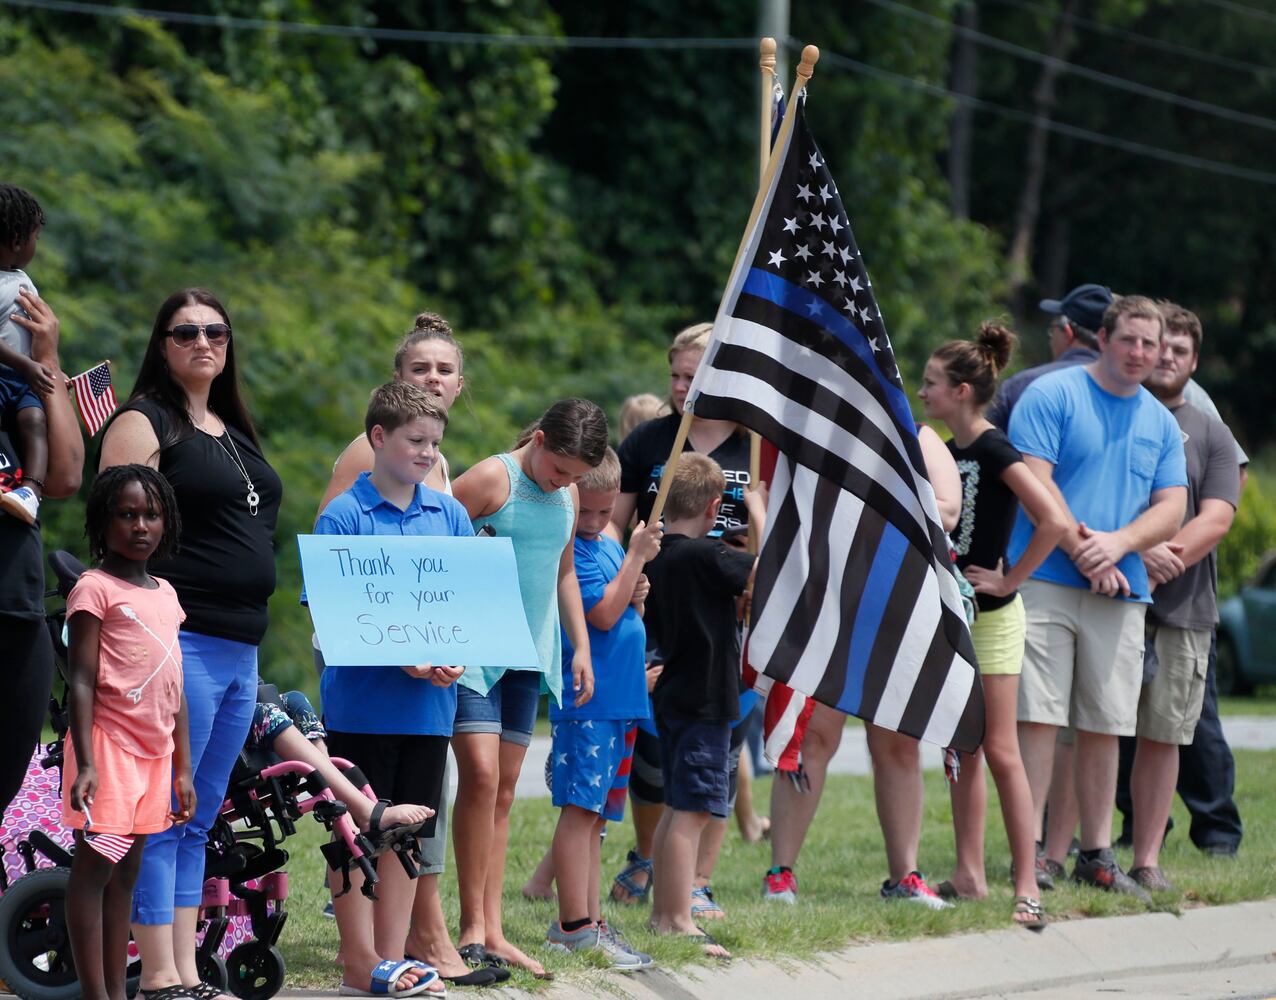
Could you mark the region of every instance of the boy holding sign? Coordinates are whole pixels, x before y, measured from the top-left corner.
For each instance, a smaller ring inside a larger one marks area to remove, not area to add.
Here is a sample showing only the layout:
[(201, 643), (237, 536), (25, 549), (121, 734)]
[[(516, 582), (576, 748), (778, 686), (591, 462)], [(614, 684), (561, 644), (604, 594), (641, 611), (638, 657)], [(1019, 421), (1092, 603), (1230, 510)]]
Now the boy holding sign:
[[(420, 803), (435, 811), (444, 792), (444, 767), (456, 709), (455, 682), (465, 667), (424, 664), (415, 666), (326, 666), (320, 689), (330, 752), (358, 765), (378, 792), (397, 802)], [(422, 484), (437, 459), (448, 416), (436, 398), (413, 384), (395, 381), (373, 391), (365, 420), (365, 431), (374, 453), (373, 470), (361, 474), (350, 489), (334, 498), (317, 518), (316, 535), (473, 536), (471, 521), (459, 502)], [(409, 995), (442, 991), (437, 972), (424, 963), (403, 960), (403, 947), (416, 894), (437, 895), (437, 875), (421, 875), (415, 886), (399, 864), (379, 865), (378, 901), (374, 904), (355, 891), (333, 899), (341, 939), (344, 968), (343, 995)], [(421, 837), (431, 837), (435, 820), (432, 816), (421, 830)], [(329, 872), (334, 894), (341, 891), (337, 873)]]
[[(651, 957), (628, 947), (602, 919), (600, 909), (600, 839), (606, 820), (622, 820), (637, 719), (649, 717), (645, 668), (646, 632), (641, 617), (648, 586), (642, 569), (660, 550), (661, 528), (640, 523), (632, 534), (628, 553), (604, 532), (620, 491), (620, 463), (609, 447), (602, 462), (579, 481), (580, 509), (574, 543), (576, 574), (586, 618), (595, 682), (594, 697), (580, 708), (568, 701), (551, 706), (552, 738), (551, 780), (553, 804), (561, 810), (551, 849), (559, 892), (559, 920), (550, 925), (546, 939), (552, 947), (565, 951), (600, 950), (616, 968), (633, 969), (651, 965)], [(565, 690), (572, 680), (573, 647), (564, 629), (562, 655)]]

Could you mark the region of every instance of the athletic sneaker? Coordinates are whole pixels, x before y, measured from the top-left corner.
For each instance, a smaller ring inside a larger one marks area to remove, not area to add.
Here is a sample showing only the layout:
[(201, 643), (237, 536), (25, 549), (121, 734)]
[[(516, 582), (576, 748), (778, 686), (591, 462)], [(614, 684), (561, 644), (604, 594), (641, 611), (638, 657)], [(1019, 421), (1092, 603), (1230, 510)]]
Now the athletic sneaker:
[(913, 871), (898, 882), (893, 884), (888, 879), (884, 882), (880, 891), (881, 898), (885, 900), (902, 899), (918, 903), (934, 910), (952, 908), (953, 904), (942, 899), (925, 881), (920, 872)]
[(621, 947), (610, 934), (604, 934), (600, 925), (591, 923), (570, 933), (563, 930), (559, 921), (554, 921), (549, 926), (547, 934), (547, 943), (551, 949), (569, 953), (596, 950), (605, 955), (611, 963), (613, 968), (621, 970), (636, 970), (650, 964), (650, 955), (645, 963), (643, 959)]
[(792, 870), (787, 868), (772, 868), (764, 875), (763, 896), (765, 900), (782, 902), (791, 905), (796, 904), (797, 892), (797, 884), (795, 876)]
[(335, 912), (333, 902), (328, 899), (322, 911), (322, 917), (335, 920)]
[(1121, 869), (1116, 861), (1112, 848), (1102, 848), (1089, 861), (1083, 861), (1079, 856), (1073, 870), (1073, 880), (1078, 883), (1085, 883), (1107, 891), (1118, 892), (1132, 896), (1149, 905), (1152, 901), (1150, 894)]
[(1154, 865), (1144, 867), (1132, 868), (1128, 874), (1136, 883), (1149, 892), (1174, 892), (1174, 886), (1168, 880), (1159, 866)]
[(647, 953), (640, 951), (631, 945), (622, 932), (610, 925), (604, 919), (598, 924), (601, 934), (622, 950), (632, 955), (641, 962), (640, 968), (646, 968), (654, 965), (654, 958)]
[(5, 493), (0, 493), (0, 510), (28, 524), (33, 524), (36, 520), (40, 503), (39, 497), (28, 487), (24, 486)]

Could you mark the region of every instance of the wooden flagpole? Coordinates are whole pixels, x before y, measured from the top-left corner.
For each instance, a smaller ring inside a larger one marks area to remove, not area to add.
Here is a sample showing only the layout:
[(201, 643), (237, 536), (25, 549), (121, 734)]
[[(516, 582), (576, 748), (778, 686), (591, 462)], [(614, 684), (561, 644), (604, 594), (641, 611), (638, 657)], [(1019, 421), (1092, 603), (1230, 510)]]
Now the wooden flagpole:
[[(765, 194), (781, 164), (775, 153), (785, 149), (793, 128), (794, 112), (799, 97), (812, 76), (820, 53), (816, 46), (808, 45), (803, 48), (781, 130), (773, 149), (768, 149), (757, 195), (730, 273), (734, 275), (746, 246), (747, 241), (761, 213)], [(679, 458), (684, 448), (693, 416), (685, 406), (669, 456), (664, 466), (658, 491), (647, 524), (653, 524), (660, 520)], [(766, 142), (769, 148), (769, 128)], [(750, 460), (752, 476), (753, 456)]]
[[(760, 40), (759, 53), (759, 68), (761, 73), (759, 189), (764, 178), (771, 151), (772, 119), (777, 44), (774, 38), (765, 37)], [(761, 476), (761, 436), (755, 431), (750, 431), (749, 470), (750, 486), (756, 486)], [(756, 526), (751, 519), (748, 526), (748, 551), (758, 553), (760, 541)]]

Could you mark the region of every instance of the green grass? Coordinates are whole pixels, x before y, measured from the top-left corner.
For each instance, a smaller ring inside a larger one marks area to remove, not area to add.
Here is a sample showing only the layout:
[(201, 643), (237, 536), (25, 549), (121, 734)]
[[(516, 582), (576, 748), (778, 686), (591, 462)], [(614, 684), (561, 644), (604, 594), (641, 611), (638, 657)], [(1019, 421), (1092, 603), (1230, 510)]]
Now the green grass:
[[(991, 898), (938, 913), (903, 904), (883, 904), (877, 897), (885, 861), (868, 777), (832, 777), (797, 867), (802, 897), (796, 908), (766, 903), (760, 898), (761, 875), (770, 862), (768, 845), (745, 845), (732, 830), (725, 845), (713, 886), (729, 917), (712, 925), (712, 933), (738, 956), (798, 961), (856, 943), (935, 936), (1008, 927), (1012, 892), (1007, 875), (1008, 853), (991, 782), (987, 858)], [(1167, 911), (1276, 896), (1276, 872), (1269, 863), (1276, 848), (1276, 752), (1239, 751), (1237, 798), (1247, 833), (1239, 860), (1231, 862), (1204, 857), (1189, 844), (1187, 815), (1176, 800), (1174, 816), (1177, 825), (1162, 854), (1162, 865), (1179, 890), (1157, 904)], [(308, 820), (287, 847), (292, 852), (289, 917), (282, 939), (290, 987), (335, 988), (340, 975), (333, 961), (338, 945), (335, 924), (319, 915), (325, 899), (321, 881), (320, 827)], [(556, 816), (548, 800), (518, 802), (514, 812), (505, 910), (506, 930), (511, 939), (539, 955), (550, 969), (580, 985), (604, 983), (600, 968), (584, 957), (548, 955), (536, 950), (556, 912), (553, 904), (526, 902), (518, 892), (549, 842)], [(938, 772), (927, 772), (921, 863), (935, 883), (948, 876), (954, 861), (948, 795)], [(655, 937), (645, 930), (647, 909), (607, 905), (608, 918), (666, 968), (705, 963), (690, 943)], [(1066, 885), (1044, 897), (1053, 920), (1146, 912), (1135, 900)], [(628, 824), (615, 826), (603, 846), (604, 881), (618, 870), (632, 841)], [(441, 884), (451, 926), (457, 925), (454, 876), (450, 870)], [(517, 973), (513, 984), (533, 990), (543, 985)], [(757, 783), (757, 802), (768, 802), (769, 780)], [(1120, 858), (1128, 866), (1129, 851)]]
[(1240, 697), (1219, 697), (1219, 716), (1276, 716), (1276, 685), (1258, 685), (1252, 695)]

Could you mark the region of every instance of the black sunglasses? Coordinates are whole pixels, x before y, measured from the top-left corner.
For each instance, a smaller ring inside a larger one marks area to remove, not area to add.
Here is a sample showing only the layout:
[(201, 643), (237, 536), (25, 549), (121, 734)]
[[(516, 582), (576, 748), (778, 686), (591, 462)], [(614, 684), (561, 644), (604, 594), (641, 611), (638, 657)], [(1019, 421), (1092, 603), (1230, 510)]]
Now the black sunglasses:
[(180, 324), (166, 332), (166, 336), (171, 337), (176, 345), (184, 348), (193, 345), (202, 331), (210, 346), (223, 346), (231, 339), (231, 329), (229, 325), (222, 323), (215, 323), (204, 326), (193, 324)]

